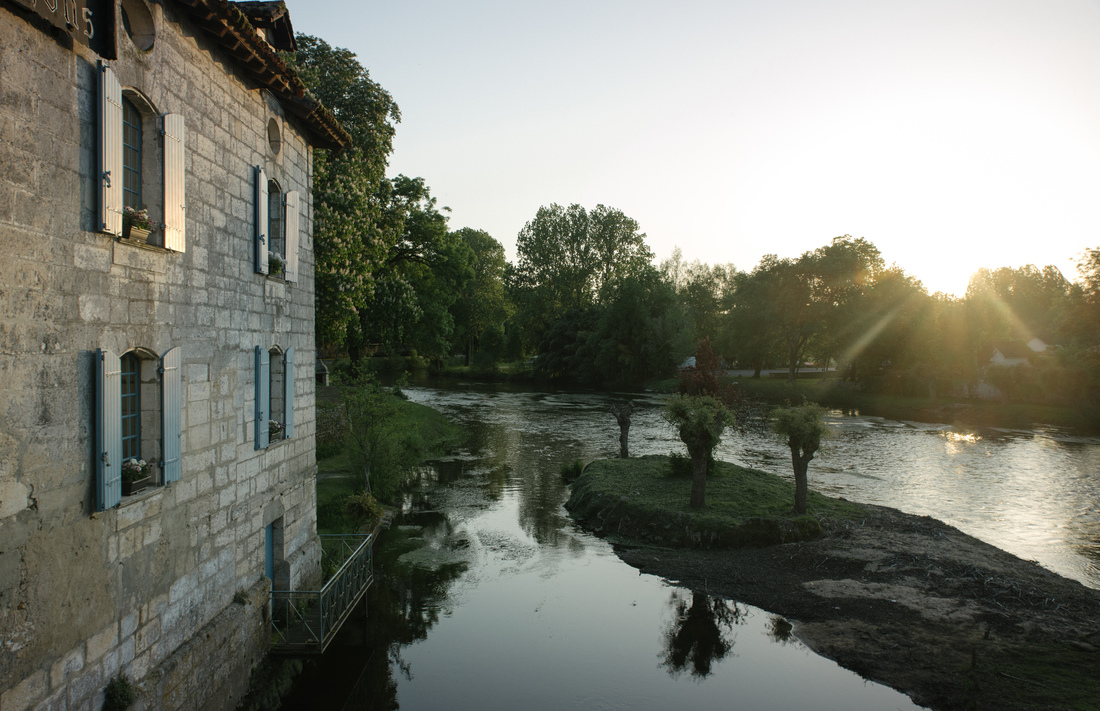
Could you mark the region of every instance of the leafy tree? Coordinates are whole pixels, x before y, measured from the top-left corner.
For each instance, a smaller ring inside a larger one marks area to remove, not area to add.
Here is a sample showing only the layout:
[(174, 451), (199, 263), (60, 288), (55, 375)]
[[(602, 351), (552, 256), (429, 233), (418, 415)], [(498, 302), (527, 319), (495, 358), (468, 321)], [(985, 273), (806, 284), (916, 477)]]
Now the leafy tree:
[[(503, 327), (508, 315), (504, 289), (505, 255), (503, 246), (484, 231), (470, 228), (463, 228), (451, 234), (453, 238), (464, 243), (470, 249), (472, 276), (465, 284), (451, 310), (455, 325), (455, 343), (463, 346), (467, 356), (467, 364), (471, 363), (474, 350), (481, 346), (482, 336), (490, 329), (495, 329), (501, 342), (503, 338)], [(498, 352), (503, 342), (496, 344)]]
[(802, 260), (779, 259), (773, 255), (765, 255), (758, 268), (761, 272), (760, 276), (766, 285), (769, 304), (767, 310), (768, 328), (774, 330), (788, 366), (788, 382), (793, 383), (812, 339), (822, 328), (820, 304), (814, 302), (812, 288), (812, 257), (804, 256)]
[(677, 393), (668, 398), (663, 413), (664, 419), (676, 429), (679, 437), (685, 443), (692, 461), (692, 481), (690, 503), (691, 508), (702, 508), (705, 503), (707, 468), (712, 453), (720, 442), (723, 431), (734, 422), (732, 413), (719, 399), (707, 395), (699, 396), (685, 395)]
[(517, 262), (508, 278), (519, 310), (521, 324), (537, 341), (559, 315), (571, 310), (584, 308), (599, 301), (604, 289), (616, 279), (639, 273), (651, 263), (652, 255), (636, 222), (618, 210), (599, 205), (590, 212), (575, 203), (566, 208), (556, 204), (540, 207), (534, 219), (527, 223), (517, 237)]
[(879, 250), (867, 240), (844, 235), (833, 239), (831, 243), (803, 256), (801, 260), (811, 287), (811, 301), (820, 321), (820, 329), (811, 347), (817, 361), (826, 366), (850, 347), (854, 340), (863, 336), (856, 327), (865, 308), (867, 295), (884, 268)]
[(753, 378), (759, 378), (763, 368), (777, 353), (778, 341), (775, 330), (772, 326), (772, 303), (771, 299), (773, 271), (759, 266), (750, 273), (738, 273), (733, 280), (733, 293), (730, 307), (725, 318), (725, 326), (720, 332), (722, 351), (731, 355), (739, 363), (754, 370)]
[(796, 485), (794, 508), (797, 514), (805, 514), (807, 510), (808, 486), (808, 465), (820, 447), (829, 430), (824, 420), (825, 409), (815, 403), (806, 403), (799, 406), (776, 409), (774, 416), (773, 429), (785, 442), (791, 451), (792, 463)]
[(546, 330), (538, 346), (539, 355), (535, 365), (535, 372), (542, 377), (550, 379), (570, 379), (585, 383), (598, 382), (598, 374), (595, 368), (598, 343), (595, 337), (600, 321), (600, 308), (593, 306), (571, 310), (558, 319)]
[(450, 309), (472, 277), (472, 251), (462, 239), (447, 230), (447, 219), (436, 207), (436, 201), (422, 179), (398, 176), (392, 180), (392, 192), (384, 212), (384, 224), (396, 236), (385, 261), (377, 270), (375, 294), (359, 311), (358, 328), (349, 342), (349, 355), (356, 361), (364, 347), (372, 343), (392, 348), (404, 345), (434, 357), (442, 356), (449, 351), (454, 322)]
[(381, 387), (373, 375), (367, 371), (361, 371), (352, 381), (341, 384), (341, 406), (347, 441), (357, 460), (364, 479), (364, 489), (368, 494), (372, 493), (372, 477), (380, 461), (391, 456), (401, 422), (399, 415), (399, 403), (392, 393)]
[(313, 190), (317, 320), (317, 341), (321, 346), (342, 343), (359, 310), (375, 295), (375, 275), (388, 257), (396, 236), (382, 224), (383, 206), (388, 200), (389, 185), (384, 176), (400, 111), (390, 94), (373, 81), (350, 50), (333, 47), (314, 36), (297, 35), (298, 52), (285, 58), (294, 65), (313, 95), (329, 109), (352, 136), (352, 145), (335, 156), (320, 148), (314, 151)]
[(851, 321), (844, 326), (845, 335), (836, 342), (843, 349), (836, 357), (839, 368), (844, 369), (849, 377), (863, 378), (876, 374), (888, 367), (896, 370), (934, 364), (942, 352), (936, 348), (938, 340), (931, 327), (934, 318), (933, 303), (920, 282), (896, 267), (880, 271), (874, 283), (869, 286), (859, 300), (859, 308), (849, 312)]
[(717, 339), (723, 323), (725, 313), (729, 310), (734, 288), (737, 271), (733, 264), (711, 266), (697, 260), (689, 263), (683, 261), (681, 252), (677, 247), (671, 258), (662, 262), (660, 268), (665, 278), (674, 288), (694, 328), (694, 337)]
[(690, 351), (690, 329), (672, 290), (653, 268), (649, 267), (640, 273), (617, 280), (605, 292), (605, 300), (592, 346), (596, 360), (596, 373), (600, 382), (627, 385), (639, 385), (651, 379), (664, 377), (673, 373), (677, 363)]

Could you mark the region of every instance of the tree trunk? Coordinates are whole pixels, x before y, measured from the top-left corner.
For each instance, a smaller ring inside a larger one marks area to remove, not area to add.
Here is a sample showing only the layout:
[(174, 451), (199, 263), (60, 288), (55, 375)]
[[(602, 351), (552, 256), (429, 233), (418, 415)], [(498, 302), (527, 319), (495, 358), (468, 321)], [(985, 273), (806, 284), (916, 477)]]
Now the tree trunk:
[(794, 510), (796, 514), (807, 514), (808, 485), (808, 464), (813, 457), (813, 453), (801, 453), (796, 445), (790, 445), (792, 462), (796, 485)]
[(371, 494), (370, 478), (371, 470), (371, 465), (369, 457), (365, 457), (364, 472), (365, 493)]
[(349, 345), (348, 347), (349, 361), (349, 373), (353, 379), (358, 376), (360, 361), (362, 356), (361, 351), (358, 345)]
[(697, 509), (703, 507), (705, 502), (706, 481), (707, 471), (707, 452), (696, 454), (692, 454), (693, 471), (690, 504), (691, 507)]
[(613, 405), (609, 406), (610, 412), (615, 416), (620, 429), (620, 458), (629, 458), (628, 445), (628, 435), (631, 422), (630, 419), (633, 409), (633, 404), (630, 402), (620, 405)]

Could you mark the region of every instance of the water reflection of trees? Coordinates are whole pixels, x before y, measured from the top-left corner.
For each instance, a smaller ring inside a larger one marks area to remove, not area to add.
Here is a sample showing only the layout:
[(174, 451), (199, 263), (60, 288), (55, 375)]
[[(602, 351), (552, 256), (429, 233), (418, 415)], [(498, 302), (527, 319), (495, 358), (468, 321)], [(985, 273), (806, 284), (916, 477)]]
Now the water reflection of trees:
[(669, 598), (674, 614), (673, 620), (664, 636), (665, 644), (661, 666), (666, 668), (671, 676), (677, 676), (687, 669), (693, 677), (704, 678), (710, 675), (713, 664), (729, 655), (734, 647), (733, 629), (735, 625), (744, 624), (748, 610), (734, 601), (727, 600), (698, 591), (691, 591), (690, 604), (684, 592), (676, 589)]
[[(445, 609), (450, 589), (454, 583), (468, 568), (466, 562), (451, 562), (429, 568), (401, 563), (400, 555), (423, 543), (395, 529), (383, 534), (375, 548), (375, 580), (367, 593), (367, 614), (363, 616), (361, 607), (346, 623), (322, 658), (310, 662), (295, 682), (293, 693), (284, 700), (283, 709), (312, 708), (344, 709), (348, 711), (392, 711), (398, 708), (396, 673), (410, 680), (413, 672), (400, 656), (402, 648), (427, 637)], [(421, 520), (428, 525), (422, 531), (449, 527), (449, 522)]]
[(797, 639), (793, 633), (793, 625), (788, 620), (776, 615), (772, 615), (767, 624), (767, 631), (769, 636), (776, 642), (782, 645), (796, 643)]

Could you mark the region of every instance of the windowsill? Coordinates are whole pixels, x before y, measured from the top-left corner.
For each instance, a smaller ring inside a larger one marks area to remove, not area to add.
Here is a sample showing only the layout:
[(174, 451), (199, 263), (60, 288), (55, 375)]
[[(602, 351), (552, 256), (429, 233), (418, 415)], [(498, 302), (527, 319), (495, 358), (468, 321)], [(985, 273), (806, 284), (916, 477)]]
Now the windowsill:
[(290, 441), (284, 436), (280, 435), (278, 440), (273, 438), (270, 440), (268, 445), (264, 450), (268, 450), (285, 442)]
[(266, 277), (269, 280), (281, 283), (287, 283), (283, 274), (273, 275), (267, 274)]
[(165, 489), (167, 485), (161, 484), (155, 484), (146, 487), (146, 488), (132, 495), (123, 495), (120, 500), (119, 507), (125, 507), (129, 505), (135, 504), (161, 494)]
[(122, 237), (118, 237), (117, 243), (155, 252), (164, 253), (173, 253), (173, 251), (165, 247), (134, 239)]

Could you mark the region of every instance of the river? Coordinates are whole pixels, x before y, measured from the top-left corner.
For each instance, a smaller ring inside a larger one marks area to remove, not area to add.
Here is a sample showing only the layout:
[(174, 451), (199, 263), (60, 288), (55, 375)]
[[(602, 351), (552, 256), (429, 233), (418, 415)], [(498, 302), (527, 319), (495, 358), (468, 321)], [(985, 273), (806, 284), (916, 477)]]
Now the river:
[[(406, 388), (411, 400), (438, 408), (470, 434), (465, 450), (420, 470), (405, 503), (406, 517), (380, 543), (377, 560), (379, 576), (369, 595), (370, 614), (348, 626), (320, 663), (309, 664), (283, 708), (426, 709), (662, 709), (674, 706), (697, 709), (915, 709), (905, 695), (866, 680), (813, 653), (795, 638), (787, 621), (760, 609), (678, 587), (623, 565), (606, 542), (575, 527), (562, 506), (569, 492), (558, 476), (561, 464), (617, 455), (618, 428), (607, 404), (628, 397), (637, 403), (630, 435), (632, 454), (667, 453), (684, 449), (660, 416), (661, 396), (541, 392), (491, 385), (444, 383)], [(834, 433), (823, 456), (810, 463), (810, 486), (828, 494), (934, 516), (999, 547), (1100, 588), (1100, 441), (1051, 430), (963, 430), (941, 425), (895, 422), (836, 413), (829, 417)], [(771, 435), (728, 434), (715, 457), (790, 476), (789, 454)]]

